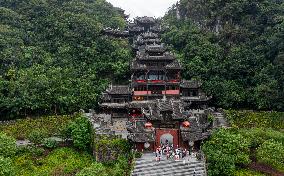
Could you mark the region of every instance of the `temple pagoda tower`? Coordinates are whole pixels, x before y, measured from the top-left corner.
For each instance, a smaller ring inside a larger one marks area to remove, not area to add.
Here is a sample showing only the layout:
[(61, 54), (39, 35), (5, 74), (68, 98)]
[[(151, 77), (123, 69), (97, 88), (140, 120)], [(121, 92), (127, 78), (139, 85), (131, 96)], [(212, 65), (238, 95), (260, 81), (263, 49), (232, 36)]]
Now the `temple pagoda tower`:
[(137, 150), (153, 150), (158, 146), (167, 141), (175, 146), (190, 147), (198, 147), (201, 141), (207, 138), (211, 132), (208, 120), (208, 101), (211, 99), (201, 90), (201, 82), (194, 80), (185, 80), (181, 79), (182, 65), (161, 41), (160, 36), (162, 29), (157, 19), (150, 17), (139, 17), (134, 20), (134, 23), (129, 23), (127, 31), (118, 32), (114, 32), (110, 29), (105, 30), (105, 34), (117, 37), (128, 37), (132, 39), (133, 43), (133, 49), (136, 53), (136, 57), (130, 62), (131, 77), (129, 85), (111, 85), (102, 95), (98, 117), (103, 122), (100, 128), (107, 128), (115, 134), (120, 135), (134, 142)]

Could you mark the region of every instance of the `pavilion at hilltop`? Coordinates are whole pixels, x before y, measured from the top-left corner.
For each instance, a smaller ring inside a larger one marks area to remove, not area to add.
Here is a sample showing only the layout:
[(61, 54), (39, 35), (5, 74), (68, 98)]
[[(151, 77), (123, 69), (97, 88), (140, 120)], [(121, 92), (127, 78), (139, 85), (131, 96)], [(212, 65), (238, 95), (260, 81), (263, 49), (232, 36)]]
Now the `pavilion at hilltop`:
[(208, 102), (211, 98), (204, 93), (201, 88), (201, 82), (196, 80), (182, 80), (181, 73), (183, 69), (181, 64), (162, 42), (160, 36), (163, 31), (158, 20), (151, 17), (137, 17), (133, 23), (129, 23), (127, 30), (123, 31), (109, 29), (105, 29), (105, 34), (116, 37), (128, 37), (132, 40), (133, 49), (137, 54), (130, 64), (130, 69), (132, 74), (128, 85), (111, 85), (102, 93), (99, 112), (96, 116), (97, 128), (97, 132), (103, 134), (115, 134), (127, 138), (135, 143), (135, 147), (140, 151), (147, 150), (152, 151), (166, 141), (167, 141), (175, 146), (198, 149), (201, 141), (209, 137), (211, 133), (211, 125), (208, 120), (209, 111), (208, 108)]

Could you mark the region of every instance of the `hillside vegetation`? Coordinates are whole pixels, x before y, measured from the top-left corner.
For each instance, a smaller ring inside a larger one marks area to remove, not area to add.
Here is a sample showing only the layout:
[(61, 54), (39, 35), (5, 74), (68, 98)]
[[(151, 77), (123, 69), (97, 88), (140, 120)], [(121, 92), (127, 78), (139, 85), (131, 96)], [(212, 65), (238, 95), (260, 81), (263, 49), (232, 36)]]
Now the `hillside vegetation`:
[(100, 33), (104, 27), (122, 28), (126, 25), (124, 19), (117, 9), (103, 0), (31, 0), (4, 0), (0, 2), (0, 118), (14, 118), (20, 116), (24, 116), (42, 114), (64, 114), (72, 113), (81, 109), (93, 108), (96, 104), (98, 96), (112, 78), (119, 80), (127, 76), (128, 61), (131, 55), (129, 45), (127, 40), (107, 38)]
[(226, 116), (232, 127), (227, 129), (219, 129), (214, 132), (210, 139), (204, 142), (202, 149), (206, 155), (208, 164), (208, 175), (212, 176), (219, 175), (262, 175), (262, 173), (266, 175), (283, 175), (284, 171), (284, 123), (284, 114), (279, 112), (258, 112), (242, 111), (230, 110), (226, 112)]
[(208, 93), (214, 96), (213, 104), (227, 108), (242, 108), (271, 110), (271, 109), (284, 111), (284, 68), (283, 63), (284, 57), (284, 4), (283, 0), (260, 1), (256, 0), (227, 0), (223, 1), (215, 0), (181, 0), (178, 5), (173, 6), (164, 18), (164, 22), (168, 29), (163, 37), (164, 41), (171, 45), (183, 63), (184, 67), (184, 78), (188, 78), (201, 79), (204, 83), (204, 89)]

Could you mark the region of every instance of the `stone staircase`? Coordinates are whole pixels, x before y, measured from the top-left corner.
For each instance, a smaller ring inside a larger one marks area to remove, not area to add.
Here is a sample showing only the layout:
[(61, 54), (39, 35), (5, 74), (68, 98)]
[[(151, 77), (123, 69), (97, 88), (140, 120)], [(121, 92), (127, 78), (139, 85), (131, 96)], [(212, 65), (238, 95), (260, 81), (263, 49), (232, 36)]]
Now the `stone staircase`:
[(132, 173), (132, 176), (206, 176), (206, 173), (205, 162), (201, 160), (197, 160), (195, 156), (186, 157), (185, 159), (182, 159), (178, 161), (171, 160), (173, 159), (167, 160), (162, 157), (161, 161), (159, 162), (155, 161), (155, 157), (153, 153), (145, 153), (141, 158), (136, 160), (134, 169)]

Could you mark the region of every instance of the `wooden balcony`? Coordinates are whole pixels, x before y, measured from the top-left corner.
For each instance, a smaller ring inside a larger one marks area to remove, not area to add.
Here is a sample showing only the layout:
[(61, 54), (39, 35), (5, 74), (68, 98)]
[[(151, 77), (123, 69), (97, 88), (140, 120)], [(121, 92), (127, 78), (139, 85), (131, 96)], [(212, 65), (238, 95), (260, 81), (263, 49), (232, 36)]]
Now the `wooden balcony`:
[(171, 95), (179, 95), (180, 94), (180, 90), (165, 90), (167, 91), (162, 91), (162, 94)]
[(148, 95), (151, 94), (151, 91), (135, 91), (133, 92), (134, 96)]

